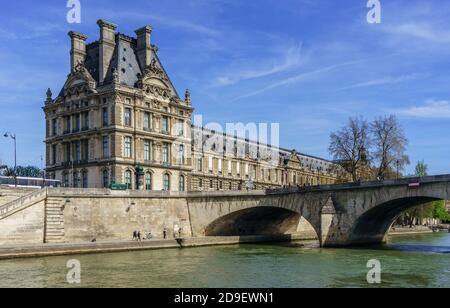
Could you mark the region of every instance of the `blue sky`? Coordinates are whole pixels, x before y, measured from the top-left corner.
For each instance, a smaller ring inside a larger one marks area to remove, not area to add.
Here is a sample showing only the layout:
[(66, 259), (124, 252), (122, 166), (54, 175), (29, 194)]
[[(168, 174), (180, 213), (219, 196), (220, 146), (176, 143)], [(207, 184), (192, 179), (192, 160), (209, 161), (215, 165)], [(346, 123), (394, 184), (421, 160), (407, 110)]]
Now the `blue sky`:
[[(281, 124), (281, 146), (328, 158), (329, 134), (346, 123), (348, 117), (362, 115), (369, 119), (379, 115), (392, 113), (398, 116), (410, 141), (408, 150), (412, 163), (425, 159), (433, 174), (450, 173), (450, 12), (450, 1), (382, 0), (382, 24), (370, 24), (366, 22), (367, 0), (336, 1), (332, 0), (191, 0), (143, 1), (81, 0), (82, 10), (81, 24), (67, 24), (66, 0), (20, 1), (1, 3), (0, 21), (0, 131), (15, 131), (18, 136), (18, 163), (41, 165), (40, 157), (44, 154), (44, 117), (41, 109), (47, 88), (52, 87), (54, 94), (61, 88), (69, 71), (69, 55), (70, 43), (66, 32), (73, 30), (85, 33), (91, 42), (98, 39), (97, 19), (104, 18), (117, 24), (120, 32), (131, 35), (141, 26), (151, 24), (154, 29), (152, 40), (160, 49), (159, 55), (179, 92), (190, 89), (197, 114), (203, 114), (204, 122), (276, 122)], [(12, 164), (12, 141), (0, 138), (0, 160)]]

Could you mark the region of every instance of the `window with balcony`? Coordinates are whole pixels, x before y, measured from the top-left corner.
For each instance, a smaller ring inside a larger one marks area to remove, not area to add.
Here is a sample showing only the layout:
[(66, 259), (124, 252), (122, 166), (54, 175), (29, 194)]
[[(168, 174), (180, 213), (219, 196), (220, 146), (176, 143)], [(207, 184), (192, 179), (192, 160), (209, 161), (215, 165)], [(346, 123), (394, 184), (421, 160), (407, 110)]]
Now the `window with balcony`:
[(211, 174), (213, 171), (213, 157), (208, 157), (208, 169)]
[(124, 157), (127, 158), (132, 158), (132, 138), (130, 137), (124, 137)]
[(131, 108), (125, 108), (124, 113), (124, 125), (130, 127), (132, 126), (132, 112)]
[(74, 127), (73, 132), (78, 132), (80, 131), (81, 121), (81, 116), (80, 114), (76, 114), (75, 119)]
[(80, 141), (76, 141), (75, 144), (75, 161), (80, 161), (81, 159), (81, 145)]
[(64, 134), (67, 134), (71, 132), (72, 123), (71, 122), (71, 116), (66, 116), (64, 122), (65, 120), (65, 127)]
[(89, 129), (89, 112), (84, 112), (83, 115), (83, 121), (82, 130), (85, 131)]
[(83, 171), (82, 174), (82, 188), (88, 188), (88, 173), (87, 171)]

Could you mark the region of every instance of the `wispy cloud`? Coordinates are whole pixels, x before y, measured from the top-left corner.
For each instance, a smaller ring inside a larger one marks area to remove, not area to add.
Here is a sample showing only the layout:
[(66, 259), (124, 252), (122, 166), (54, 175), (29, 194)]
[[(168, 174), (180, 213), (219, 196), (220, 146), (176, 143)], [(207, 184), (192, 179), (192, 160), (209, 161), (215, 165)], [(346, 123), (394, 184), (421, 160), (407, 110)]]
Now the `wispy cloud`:
[(425, 78), (430, 75), (428, 74), (418, 73), (415, 73), (411, 74), (407, 74), (399, 76), (389, 76), (364, 82), (351, 85), (351, 86), (340, 89), (342, 90), (346, 90), (360, 88), (378, 86), (388, 85), (392, 85), (410, 81), (418, 80), (419, 79)]
[(356, 61), (352, 61), (333, 65), (325, 67), (312, 71), (304, 73), (275, 82), (264, 87), (259, 90), (252, 92), (237, 97), (232, 101), (236, 101), (245, 98), (251, 97), (265, 92), (276, 88), (308, 80), (310, 78), (331, 71), (344, 67), (353, 65), (361, 62), (361, 59)]
[(423, 118), (446, 119), (450, 119), (450, 102), (445, 100), (438, 101), (434, 100), (428, 100), (424, 105), (420, 106), (414, 106), (407, 108), (394, 110), (397, 114), (410, 117)]
[(406, 23), (400, 24), (393, 26), (385, 27), (384, 30), (389, 33), (411, 37), (437, 43), (450, 43), (450, 29), (442, 29), (441, 27), (429, 22), (415, 22), (413, 23)]
[[(297, 46), (287, 48), (284, 55), (280, 55), (275, 58), (273, 66), (266, 66), (261, 67), (260, 63), (258, 63), (258, 67), (250, 68), (246, 68), (226, 74), (222, 76), (217, 77), (214, 86), (215, 87), (225, 86), (235, 84), (241, 81), (260, 78), (269, 76), (278, 73), (283, 72), (288, 70), (299, 66), (302, 62), (302, 43)], [(276, 63), (276, 61), (282, 57), (283, 61)]]

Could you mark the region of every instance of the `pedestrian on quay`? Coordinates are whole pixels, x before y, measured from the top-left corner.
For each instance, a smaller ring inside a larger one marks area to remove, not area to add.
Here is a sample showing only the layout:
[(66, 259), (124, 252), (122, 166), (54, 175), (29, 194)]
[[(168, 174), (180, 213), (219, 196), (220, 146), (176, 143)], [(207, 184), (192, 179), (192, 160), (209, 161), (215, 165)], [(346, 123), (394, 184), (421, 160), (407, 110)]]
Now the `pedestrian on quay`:
[(139, 230), (137, 233), (137, 239), (140, 243), (141, 239), (141, 234)]
[(137, 231), (135, 231), (137, 230), (133, 231), (133, 240), (132, 238), (133, 241), (137, 240)]
[(165, 226), (163, 230), (163, 236), (165, 240), (167, 237), (167, 229)]

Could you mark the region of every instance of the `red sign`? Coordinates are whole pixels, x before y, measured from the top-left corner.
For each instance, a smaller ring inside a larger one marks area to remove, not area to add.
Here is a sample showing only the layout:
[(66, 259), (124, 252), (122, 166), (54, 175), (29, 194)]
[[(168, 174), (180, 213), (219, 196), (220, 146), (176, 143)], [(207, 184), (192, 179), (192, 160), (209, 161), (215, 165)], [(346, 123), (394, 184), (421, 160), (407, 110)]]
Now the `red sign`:
[(420, 183), (410, 183), (407, 185), (411, 188), (416, 188), (420, 187)]

